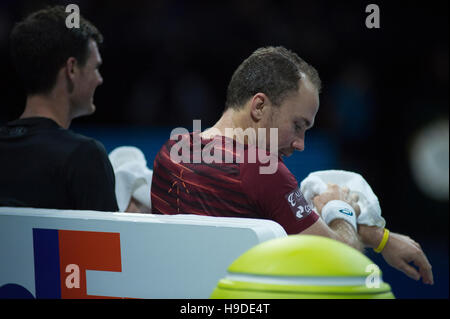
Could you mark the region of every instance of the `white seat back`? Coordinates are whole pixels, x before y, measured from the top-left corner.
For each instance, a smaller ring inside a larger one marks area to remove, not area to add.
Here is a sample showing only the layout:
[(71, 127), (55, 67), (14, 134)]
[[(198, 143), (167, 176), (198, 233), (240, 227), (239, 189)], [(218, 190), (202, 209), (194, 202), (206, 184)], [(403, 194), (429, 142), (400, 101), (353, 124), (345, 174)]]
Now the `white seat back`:
[(179, 215), (169, 216), (161, 215), (42, 209), (0, 207), (0, 288), (0, 297), (13, 284), (27, 290), (36, 298), (87, 298), (91, 296), (141, 298), (209, 298), (219, 279), (225, 277), (227, 267), (238, 257), (250, 248), (262, 242), (286, 235), (284, 229), (273, 221), (258, 219), (214, 217), (191, 215)]

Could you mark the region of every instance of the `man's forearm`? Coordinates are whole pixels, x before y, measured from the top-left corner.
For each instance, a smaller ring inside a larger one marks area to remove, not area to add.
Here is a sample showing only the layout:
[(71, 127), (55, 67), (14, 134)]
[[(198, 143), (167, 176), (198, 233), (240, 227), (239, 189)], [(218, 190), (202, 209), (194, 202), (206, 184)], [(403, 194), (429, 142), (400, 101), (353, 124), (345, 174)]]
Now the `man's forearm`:
[(379, 245), (383, 237), (384, 232), (384, 228), (375, 226), (369, 226), (360, 224), (359, 226), (358, 224), (358, 230), (359, 238), (360, 236), (362, 242), (366, 247), (375, 248)]
[(360, 251), (363, 251), (364, 246), (359, 237), (357, 233), (352, 225), (346, 221), (342, 219), (335, 219), (329, 223), (329, 227), (335, 232), (337, 237), (336, 239), (347, 244)]

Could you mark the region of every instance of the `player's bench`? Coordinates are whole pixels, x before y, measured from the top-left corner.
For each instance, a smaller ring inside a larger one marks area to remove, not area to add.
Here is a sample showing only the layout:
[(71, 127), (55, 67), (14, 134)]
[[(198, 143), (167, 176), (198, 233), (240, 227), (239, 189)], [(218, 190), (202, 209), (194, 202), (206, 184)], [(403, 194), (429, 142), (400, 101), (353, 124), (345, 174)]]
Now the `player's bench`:
[(250, 248), (262, 242), (286, 235), (284, 229), (273, 221), (257, 219), (212, 217), (191, 215), (165, 216), (161, 215), (42, 209), (0, 207), (0, 297), (68, 298), (111, 297), (146, 298), (208, 298), (219, 280), (225, 276), (227, 267), (238, 257)]

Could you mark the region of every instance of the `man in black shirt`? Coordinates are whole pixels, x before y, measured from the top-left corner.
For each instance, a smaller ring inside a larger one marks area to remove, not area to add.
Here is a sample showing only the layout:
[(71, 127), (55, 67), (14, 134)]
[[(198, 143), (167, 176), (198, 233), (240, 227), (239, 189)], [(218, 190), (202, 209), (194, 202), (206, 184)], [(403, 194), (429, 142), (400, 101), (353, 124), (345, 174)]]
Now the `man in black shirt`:
[(102, 42), (102, 36), (95, 26), (80, 16), (80, 28), (67, 28), (66, 23), (67, 14), (64, 7), (60, 6), (37, 11), (15, 26), (11, 34), (11, 54), (14, 65), (25, 86), (27, 97), (25, 109), (19, 119), (0, 127), (0, 206), (21, 206), (43, 208), (118, 211), (115, 193), (114, 173), (105, 150), (101, 143), (68, 130), (71, 122), (76, 117), (92, 114), (95, 110), (93, 98), (96, 87), (104, 82), (98, 70), (102, 61), (97, 45)]

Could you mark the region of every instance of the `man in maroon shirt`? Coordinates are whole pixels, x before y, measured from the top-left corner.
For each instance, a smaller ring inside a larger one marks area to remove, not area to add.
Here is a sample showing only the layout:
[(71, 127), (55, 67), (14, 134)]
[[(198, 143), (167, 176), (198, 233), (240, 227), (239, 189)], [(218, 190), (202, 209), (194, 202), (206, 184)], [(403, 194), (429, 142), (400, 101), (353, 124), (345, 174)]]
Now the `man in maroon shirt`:
[[(319, 95), (321, 84), (317, 71), (294, 53), (282, 47), (259, 48), (237, 68), (229, 84), (225, 112), (214, 126), (202, 132), (189, 132), (176, 131), (161, 149), (155, 159), (151, 192), (152, 212), (156, 214), (193, 214), (217, 216), (261, 218), (275, 220), (290, 234), (310, 234), (324, 236), (343, 242), (362, 251), (363, 246), (378, 247), (383, 238), (384, 228), (356, 225), (356, 216), (360, 213), (356, 198), (351, 196), (349, 191), (332, 184), (326, 192), (314, 198), (315, 212), (302, 195), (297, 182), (283, 162), (282, 157), (289, 156), (296, 150), (303, 151), (306, 130), (312, 127), (319, 107)], [(382, 254), (389, 264), (415, 279), (423, 278), (424, 283), (433, 284), (432, 268), (419, 245), (409, 237), (391, 232)], [(409, 265), (412, 260), (419, 267), (418, 271)]]

